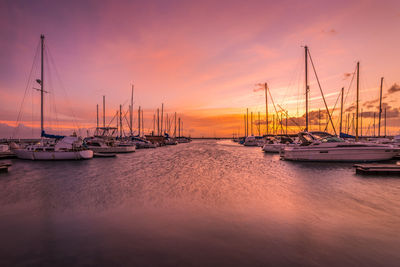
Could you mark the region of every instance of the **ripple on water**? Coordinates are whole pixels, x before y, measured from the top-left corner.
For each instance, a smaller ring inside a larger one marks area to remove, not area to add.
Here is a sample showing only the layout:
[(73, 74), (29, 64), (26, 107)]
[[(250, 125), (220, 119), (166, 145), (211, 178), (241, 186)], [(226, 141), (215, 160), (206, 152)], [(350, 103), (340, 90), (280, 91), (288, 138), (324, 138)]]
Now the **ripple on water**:
[(400, 245), (398, 229), (400, 225), (400, 178), (368, 179), (355, 175), (351, 164), (286, 162), (279, 160), (279, 155), (262, 153), (260, 148), (244, 147), (229, 141), (217, 141), (207, 140), (122, 154), (116, 158), (71, 162), (37, 162), (14, 160), (10, 173), (0, 176), (0, 231), (5, 234), (1, 242), (0, 263), (7, 265), (18, 263), (31, 263), (52, 265), (62, 263), (68, 265), (85, 262), (89, 264), (116, 263), (178, 265), (266, 265), (393, 265), (400, 260), (397, 249)]

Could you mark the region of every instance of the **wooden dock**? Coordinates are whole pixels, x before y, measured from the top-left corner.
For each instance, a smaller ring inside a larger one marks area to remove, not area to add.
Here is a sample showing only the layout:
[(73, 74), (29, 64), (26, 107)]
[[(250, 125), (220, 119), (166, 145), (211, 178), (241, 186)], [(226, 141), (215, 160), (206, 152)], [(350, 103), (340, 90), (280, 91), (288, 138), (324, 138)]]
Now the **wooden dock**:
[(0, 163), (0, 172), (8, 172), (8, 168), (13, 164), (9, 163)]
[(356, 173), (358, 174), (379, 175), (400, 175), (400, 165), (394, 164), (354, 164), (356, 165), (352, 166), (356, 168)]
[(16, 154), (12, 152), (0, 152), (0, 159), (9, 159), (16, 158)]

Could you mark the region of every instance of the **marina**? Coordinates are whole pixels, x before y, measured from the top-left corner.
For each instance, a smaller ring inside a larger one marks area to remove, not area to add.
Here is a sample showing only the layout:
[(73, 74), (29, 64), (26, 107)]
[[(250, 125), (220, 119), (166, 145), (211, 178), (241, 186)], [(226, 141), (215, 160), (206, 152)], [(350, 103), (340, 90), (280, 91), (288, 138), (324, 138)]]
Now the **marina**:
[(290, 265), (300, 261), (303, 265), (373, 265), (385, 262), (385, 266), (396, 266), (400, 258), (398, 252), (399, 242), (397, 227), (400, 222), (399, 193), (400, 180), (397, 175), (367, 178), (356, 175), (352, 163), (322, 163), (282, 161), (277, 154), (262, 153), (259, 148), (241, 146), (228, 140), (197, 140), (190, 143), (120, 154), (115, 158), (97, 158), (85, 161), (38, 162), (14, 159), (9, 173), (2, 173), (0, 180), (0, 228), (3, 234), (0, 255), (2, 265), (27, 264), (55, 264), (72, 265), (85, 258), (90, 265), (104, 264), (161, 265), (190, 265), (194, 262), (203, 265), (218, 263), (225, 265)]
[(400, 26), (400, 2), (395, 0), (303, 1), (160, 1), (18, 1), (0, 1), (1, 62), (0, 70), (0, 266), (311, 266), (400, 266), (400, 82), (398, 45), (400, 38), (396, 31)]

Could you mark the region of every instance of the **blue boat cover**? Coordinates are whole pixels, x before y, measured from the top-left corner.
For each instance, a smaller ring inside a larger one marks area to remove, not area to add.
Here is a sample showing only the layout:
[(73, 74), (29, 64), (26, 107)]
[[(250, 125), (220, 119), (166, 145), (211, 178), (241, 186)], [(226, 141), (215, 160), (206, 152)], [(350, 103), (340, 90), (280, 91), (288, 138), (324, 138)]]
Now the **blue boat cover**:
[(355, 136), (347, 134), (341, 132), (340, 134), (340, 138), (355, 138)]
[(46, 134), (44, 130), (43, 130), (41, 134), (41, 137), (52, 138), (57, 139), (61, 139), (65, 137), (65, 136), (56, 135)]

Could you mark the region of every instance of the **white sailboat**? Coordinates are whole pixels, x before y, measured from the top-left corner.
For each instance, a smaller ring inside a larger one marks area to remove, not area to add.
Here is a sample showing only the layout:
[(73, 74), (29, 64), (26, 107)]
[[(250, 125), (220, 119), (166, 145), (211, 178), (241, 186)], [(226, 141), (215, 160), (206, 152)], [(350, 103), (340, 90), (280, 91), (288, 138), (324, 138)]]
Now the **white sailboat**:
[(130, 143), (118, 142), (112, 139), (107, 139), (107, 137), (102, 138), (98, 137), (93, 137), (85, 140), (85, 143), (88, 149), (89, 149), (96, 153), (128, 153), (135, 152), (136, 148), (135, 144)]
[[(17, 157), (21, 159), (38, 160), (68, 160), (89, 159), (93, 158), (93, 151), (87, 149), (83, 147), (81, 139), (75, 136), (64, 137), (62, 136), (51, 136), (46, 134), (44, 130), (44, 115), (43, 111), (44, 83), (44, 74), (43, 70), (44, 54), (44, 35), (41, 35), (41, 79), (36, 81), (40, 84), (41, 100), (41, 134), (42, 140), (36, 144), (27, 146), (26, 148), (17, 148), (13, 150)], [(56, 140), (43, 139), (44, 137), (55, 137)]]
[(289, 146), (293, 146), (298, 145), (294, 143), (293, 139), (292, 139), (288, 136), (282, 136), (280, 137), (270, 138), (266, 140), (265, 144), (263, 145), (262, 150), (267, 153), (279, 153), (284, 147)]

